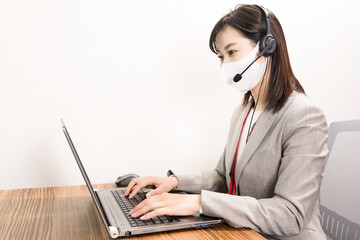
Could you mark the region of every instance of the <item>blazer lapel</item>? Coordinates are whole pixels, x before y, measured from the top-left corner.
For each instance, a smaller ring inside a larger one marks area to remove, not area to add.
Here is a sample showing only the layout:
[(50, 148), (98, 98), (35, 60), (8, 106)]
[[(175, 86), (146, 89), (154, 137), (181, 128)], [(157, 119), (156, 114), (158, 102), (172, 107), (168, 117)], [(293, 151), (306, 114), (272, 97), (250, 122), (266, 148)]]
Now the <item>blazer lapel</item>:
[[(246, 116), (251, 107), (253, 103), (253, 101), (249, 101), (249, 103), (245, 106), (242, 109), (239, 117), (235, 116), (234, 115), (234, 119), (237, 119), (237, 121), (238, 122), (234, 123), (234, 126), (230, 131), (229, 135), (231, 135), (231, 139), (228, 139), (228, 145), (230, 142), (231, 143), (230, 147), (229, 145), (226, 147), (229, 148), (228, 155), (230, 159), (230, 161), (226, 161), (226, 177), (228, 180), (228, 185), (230, 181), (230, 174), (232, 167), (238, 142), (241, 129)], [(231, 133), (233, 132), (234, 134)]]
[(236, 186), (238, 186), (241, 174), (245, 166), (252, 156), (266, 135), (276, 117), (277, 113), (274, 114), (272, 111), (263, 111), (260, 116), (258, 121), (255, 126), (253, 132), (252, 132), (248, 141), (244, 148), (236, 167), (235, 176), (235, 182)]

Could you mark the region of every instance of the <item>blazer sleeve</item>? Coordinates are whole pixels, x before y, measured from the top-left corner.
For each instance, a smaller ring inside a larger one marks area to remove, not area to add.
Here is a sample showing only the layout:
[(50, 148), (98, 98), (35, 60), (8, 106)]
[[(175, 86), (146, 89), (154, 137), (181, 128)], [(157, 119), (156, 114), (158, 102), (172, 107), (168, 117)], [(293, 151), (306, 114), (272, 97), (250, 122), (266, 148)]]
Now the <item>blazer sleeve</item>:
[(224, 175), (225, 169), (225, 149), (220, 158), (215, 170), (205, 171), (199, 173), (195, 173), (183, 175), (174, 174), (173, 170), (169, 170), (167, 174), (168, 176), (173, 175), (177, 177), (179, 182), (178, 186), (176, 190), (184, 191), (190, 193), (199, 193), (203, 190), (213, 191), (218, 192), (223, 192), (223, 193), (227, 192), (226, 180)]
[(220, 217), (224, 219), (228, 224), (234, 227), (243, 227), (250, 228), (265, 234), (281, 236), (291, 236), (299, 234), (307, 224), (313, 213), (318, 200), (319, 190), (323, 175), (322, 172), (325, 160), (328, 154), (327, 145), (327, 124), (324, 116), (320, 109), (310, 106), (300, 107), (288, 114), (284, 126), (283, 135), (281, 141), (282, 155), (278, 172), (278, 179), (274, 191), (274, 196), (270, 198), (258, 199), (248, 196), (236, 196), (205, 190), (201, 191), (202, 198), (201, 207), (205, 215)]

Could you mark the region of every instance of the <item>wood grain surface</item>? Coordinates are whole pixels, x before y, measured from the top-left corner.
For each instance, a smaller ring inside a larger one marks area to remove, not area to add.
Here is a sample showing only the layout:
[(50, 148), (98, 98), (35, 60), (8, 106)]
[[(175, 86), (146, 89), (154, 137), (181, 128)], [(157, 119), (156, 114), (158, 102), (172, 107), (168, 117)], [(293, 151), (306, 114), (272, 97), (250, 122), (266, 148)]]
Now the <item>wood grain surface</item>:
[[(84, 239), (88, 240), (95, 239), (111, 239), (108, 234), (92, 201), (89, 193), (85, 185), (79, 186), (51, 187), (26, 189), (4, 190), (0, 191), (0, 240), (11, 239), (32, 239), (36, 240), (45, 239), (78, 239), (76, 240)], [(265, 239), (253, 230), (247, 229), (235, 229), (224, 224), (220, 224), (213, 228), (181, 230), (135, 236), (122, 239), (164, 239), (202, 239), (206, 240), (225, 239)], [(114, 184), (100, 184), (93, 186), (98, 189), (104, 189), (115, 188)]]

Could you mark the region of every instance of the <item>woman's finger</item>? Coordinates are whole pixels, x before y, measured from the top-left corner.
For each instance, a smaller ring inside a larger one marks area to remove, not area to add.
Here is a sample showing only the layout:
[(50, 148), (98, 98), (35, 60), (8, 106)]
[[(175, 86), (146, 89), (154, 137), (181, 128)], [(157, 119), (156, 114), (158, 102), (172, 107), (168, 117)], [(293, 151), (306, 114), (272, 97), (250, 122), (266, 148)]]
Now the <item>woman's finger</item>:
[(166, 213), (166, 209), (164, 208), (160, 208), (156, 209), (146, 214), (139, 218), (142, 220), (148, 220), (148, 219), (163, 215), (167, 214)]
[[(135, 184), (132, 185), (131, 187), (132, 187), (129, 191), (130, 195), (129, 198), (131, 198), (135, 196), (141, 189), (149, 185), (153, 184), (153, 180), (150, 176), (149, 178), (145, 177), (147, 178), (142, 178), (138, 180), (136, 180)], [(131, 190), (131, 194), (130, 192)], [(126, 194), (125, 196), (127, 196)]]
[(162, 204), (161, 202), (148, 199), (147, 201), (143, 201), (144, 203), (140, 205), (140, 204), (134, 208), (131, 214), (131, 216), (135, 218), (140, 216), (148, 212), (158, 208), (162, 206)]
[(142, 215), (149, 211), (153, 210), (160, 207), (163, 207), (163, 202), (159, 200), (161, 199), (159, 197), (155, 197), (153, 198), (144, 200), (128, 213), (133, 217), (137, 217)]
[(141, 188), (145, 187), (146, 185), (143, 186), (143, 185), (142, 181), (141, 183), (138, 183), (137, 186), (136, 184), (132, 190), (130, 196), (129, 194), (129, 199), (133, 198), (141, 189)]
[(124, 196), (127, 196), (133, 188), (141, 178), (133, 178), (128, 185), (125, 193)]
[(135, 213), (139, 212), (140, 208), (141, 209), (146, 205), (147, 205), (150, 200), (149, 199), (145, 199), (147, 200), (144, 200), (133, 208), (129, 213), (129, 215), (133, 215)]
[(152, 196), (158, 195), (164, 192), (166, 192), (165, 189), (165, 187), (160, 185), (159, 187), (153, 190), (149, 191), (146, 195), (147, 199), (148, 198)]

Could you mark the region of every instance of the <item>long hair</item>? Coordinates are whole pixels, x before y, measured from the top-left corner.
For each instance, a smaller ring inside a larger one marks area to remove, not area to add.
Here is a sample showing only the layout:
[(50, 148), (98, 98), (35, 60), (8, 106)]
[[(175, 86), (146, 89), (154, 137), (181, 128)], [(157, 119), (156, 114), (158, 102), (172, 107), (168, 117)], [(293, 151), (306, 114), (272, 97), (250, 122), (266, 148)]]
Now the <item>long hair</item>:
[[(305, 94), (304, 90), (300, 83), (295, 76), (292, 70), (287, 49), (285, 37), (282, 28), (278, 19), (272, 12), (268, 11), (271, 32), (277, 44), (275, 52), (270, 57), (270, 77), (265, 98), (266, 105), (265, 109), (275, 112), (279, 111), (284, 105), (293, 91), (296, 91)], [(259, 42), (266, 33), (265, 17), (262, 11), (255, 5), (238, 5), (235, 9), (227, 14), (218, 21), (214, 27), (210, 35), (209, 46), (212, 52), (216, 54), (218, 53), (216, 46), (216, 35), (226, 26), (230, 26), (239, 31), (243, 35), (255, 43)], [(244, 96), (243, 101), (243, 105), (245, 105), (250, 101), (251, 93), (249, 90)]]

